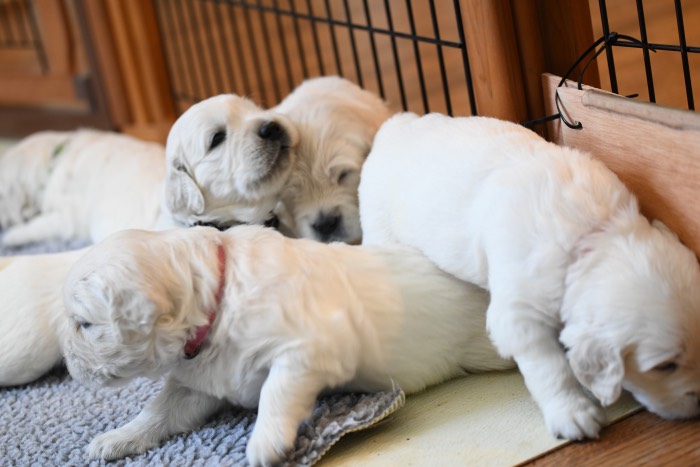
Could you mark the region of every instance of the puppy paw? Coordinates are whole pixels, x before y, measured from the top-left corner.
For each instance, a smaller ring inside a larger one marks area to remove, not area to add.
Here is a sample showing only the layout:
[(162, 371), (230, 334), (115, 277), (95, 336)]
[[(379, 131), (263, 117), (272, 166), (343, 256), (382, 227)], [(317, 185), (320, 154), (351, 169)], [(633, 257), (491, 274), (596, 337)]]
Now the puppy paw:
[(95, 459), (111, 460), (124, 457), (128, 455), (141, 454), (154, 445), (154, 443), (150, 442), (143, 436), (123, 427), (109, 431), (98, 436), (92, 440), (87, 449), (88, 458)]
[(251, 436), (251, 437), (246, 448), (246, 456), (251, 467), (267, 467), (281, 465), (287, 451), (287, 449), (283, 447), (275, 447), (271, 441), (262, 436), (256, 436), (255, 431)]
[(605, 415), (602, 409), (592, 401), (582, 395), (578, 396), (570, 397), (558, 403), (550, 404), (544, 411), (545, 422), (550, 433), (559, 439), (578, 440), (597, 438), (600, 430), (606, 419)]

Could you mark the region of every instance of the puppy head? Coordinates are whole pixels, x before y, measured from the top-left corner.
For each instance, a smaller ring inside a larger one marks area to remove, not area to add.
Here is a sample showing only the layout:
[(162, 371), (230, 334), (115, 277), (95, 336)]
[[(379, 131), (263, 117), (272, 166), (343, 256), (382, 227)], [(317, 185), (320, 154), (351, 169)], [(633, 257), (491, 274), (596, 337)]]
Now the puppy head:
[(623, 388), (628, 390), (649, 410), (665, 418), (682, 418), (700, 415), (700, 271), (696, 257), (668, 229), (650, 225), (641, 219), (634, 229), (626, 233), (612, 236), (607, 232), (595, 233), (585, 247), (583, 255), (570, 270), (563, 309), (566, 325), (559, 338), (568, 350), (570, 364), (578, 379), (605, 405), (614, 403)]
[(308, 238), (324, 242), (341, 241), (354, 244), (361, 240), (358, 204), (358, 190), (361, 169), (370, 150), (375, 133), (391, 113), (385, 103), (376, 95), (360, 88), (347, 80), (335, 77), (325, 77), (306, 81), (278, 106), (277, 110), (285, 113), (300, 131), (300, 141), (297, 164), (282, 194), (282, 200), (279, 209), (285, 213), (279, 217), (289, 225), (292, 236)]
[(127, 381), (136, 376), (156, 376), (166, 372), (182, 357), (184, 343), (192, 336), (193, 330), (207, 322), (206, 314), (199, 311), (210, 309), (215, 302), (214, 294), (219, 282), (216, 249), (218, 230), (201, 227), (160, 233), (131, 230), (118, 233), (91, 248), (70, 270), (64, 286), (64, 303), (68, 320), (73, 323), (65, 337), (64, 354), (70, 374), (81, 382), (96, 384), (114, 384)]
[(280, 191), (292, 169), (298, 137), (295, 129), (285, 117), (277, 113), (263, 110), (247, 99), (234, 95), (219, 95), (194, 104), (175, 122), (169, 134), (166, 146), (166, 177), (163, 194), (166, 207), (177, 221), (185, 225), (209, 223), (222, 228), (241, 223), (261, 224), (271, 217), (271, 212), (278, 200)]

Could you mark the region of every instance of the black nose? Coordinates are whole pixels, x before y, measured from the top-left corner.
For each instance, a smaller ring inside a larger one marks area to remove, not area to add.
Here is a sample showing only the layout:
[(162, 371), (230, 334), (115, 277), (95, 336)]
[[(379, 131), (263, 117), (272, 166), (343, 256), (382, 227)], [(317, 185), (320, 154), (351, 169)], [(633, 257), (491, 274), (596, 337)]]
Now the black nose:
[(280, 140), (283, 136), (285, 132), (282, 126), (276, 122), (272, 121), (267, 121), (262, 123), (258, 129), (258, 136), (263, 139), (272, 141), (276, 141)]
[(318, 233), (320, 237), (323, 241), (327, 241), (340, 227), (342, 218), (338, 215), (329, 215), (321, 214), (312, 225), (313, 229)]

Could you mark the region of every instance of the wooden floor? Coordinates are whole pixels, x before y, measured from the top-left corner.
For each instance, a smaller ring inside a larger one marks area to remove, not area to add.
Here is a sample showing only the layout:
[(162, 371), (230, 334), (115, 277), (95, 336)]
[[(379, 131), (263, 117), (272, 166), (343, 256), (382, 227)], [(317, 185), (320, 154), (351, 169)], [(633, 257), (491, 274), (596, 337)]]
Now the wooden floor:
[(639, 466), (643, 465), (654, 466), (700, 466), (700, 424), (697, 420), (691, 421), (670, 421), (664, 420), (646, 411), (642, 411), (617, 422), (604, 429), (599, 440), (570, 444), (521, 465), (531, 467), (558, 466)]

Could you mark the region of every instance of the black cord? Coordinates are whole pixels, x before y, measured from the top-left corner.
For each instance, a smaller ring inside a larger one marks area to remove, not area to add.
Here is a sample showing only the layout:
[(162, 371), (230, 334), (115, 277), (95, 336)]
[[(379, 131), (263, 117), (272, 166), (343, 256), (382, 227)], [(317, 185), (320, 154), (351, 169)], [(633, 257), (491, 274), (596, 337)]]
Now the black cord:
[[(584, 66), (578, 77), (577, 84), (579, 90), (582, 90), (584, 74), (599, 55), (608, 47), (616, 45), (622, 40), (638, 44), (643, 48), (656, 52), (654, 47), (631, 36), (611, 32), (607, 37), (603, 36), (596, 40), (573, 64), (562, 78), (559, 83), (555, 92), (555, 105), (557, 109), (557, 113), (543, 118), (521, 122), (520, 125), (530, 128), (553, 120), (560, 119), (569, 128), (578, 130), (583, 128), (583, 124), (577, 121), (569, 122), (561, 111), (560, 102), (561, 100), (558, 92), (558, 88), (564, 85), (574, 71), (587, 57), (593, 53)], [(632, 94), (625, 97), (637, 97), (639, 94)], [(597, 51), (598, 46), (601, 46)]]

